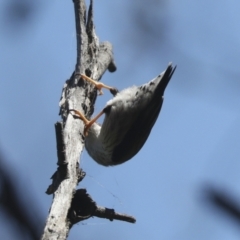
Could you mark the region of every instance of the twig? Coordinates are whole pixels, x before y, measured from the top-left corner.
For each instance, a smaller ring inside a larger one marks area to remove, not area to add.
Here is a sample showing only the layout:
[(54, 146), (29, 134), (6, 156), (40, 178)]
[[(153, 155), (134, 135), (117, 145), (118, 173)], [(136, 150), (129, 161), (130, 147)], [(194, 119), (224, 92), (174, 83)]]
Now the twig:
[(87, 192), (85, 189), (81, 189), (77, 190), (74, 196), (71, 207), (69, 213), (69, 219), (71, 223), (70, 227), (71, 226), (77, 223), (77, 222), (85, 220), (91, 217), (98, 217), (108, 219), (111, 221), (116, 220), (127, 221), (125, 222), (135, 223), (136, 219), (133, 217), (126, 214), (116, 213), (114, 209), (111, 209), (99, 206), (98, 207), (96, 203)]

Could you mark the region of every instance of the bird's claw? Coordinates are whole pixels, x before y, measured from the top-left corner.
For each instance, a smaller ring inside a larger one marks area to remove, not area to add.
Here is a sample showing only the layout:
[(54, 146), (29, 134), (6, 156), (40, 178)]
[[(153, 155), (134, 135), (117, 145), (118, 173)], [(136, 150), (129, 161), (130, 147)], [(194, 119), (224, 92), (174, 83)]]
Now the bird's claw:
[(73, 111), (84, 123), (84, 135), (85, 137), (88, 136), (88, 131), (89, 129), (96, 120), (94, 119), (90, 120), (90, 121), (79, 111), (74, 109), (70, 109), (69, 111)]
[(87, 119), (86, 118), (80, 111), (74, 109), (70, 109), (69, 111), (73, 111), (84, 123), (85, 125), (89, 124), (90, 121)]
[(88, 81), (92, 83), (96, 87), (98, 91), (98, 95), (101, 96), (99, 95), (103, 95), (102, 87), (103, 88), (107, 89), (115, 96), (118, 92), (119, 91), (115, 88), (108, 86), (101, 82), (96, 81), (87, 76), (83, 74), (80, 74), (80, 75), (83, 79)]
[(98, 94), (99, 96), (103, 95), (103, 91), (100, 89), (97, 90), (99, 91)]

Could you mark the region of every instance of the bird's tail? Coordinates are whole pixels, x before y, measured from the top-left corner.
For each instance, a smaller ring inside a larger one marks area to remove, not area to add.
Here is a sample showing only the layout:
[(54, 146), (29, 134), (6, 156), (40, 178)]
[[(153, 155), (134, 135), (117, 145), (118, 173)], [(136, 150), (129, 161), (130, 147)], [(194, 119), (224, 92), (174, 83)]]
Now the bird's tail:
[(162, 73), (156, 78), (160, 78), (160, 80), (158, 84), (157, 90), (158, 94), (161, 93), (163, 95), (166, 88), (176, 68), (176, 66), (173, 67), (172, 63), (169, 63), (169, 64), (166, 70), (164, 70), (166, 71)]

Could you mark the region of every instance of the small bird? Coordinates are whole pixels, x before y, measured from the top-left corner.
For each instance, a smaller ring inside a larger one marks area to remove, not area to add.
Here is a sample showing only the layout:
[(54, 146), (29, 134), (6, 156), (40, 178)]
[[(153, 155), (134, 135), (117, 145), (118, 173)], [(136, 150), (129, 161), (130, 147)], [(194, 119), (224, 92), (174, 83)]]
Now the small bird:
[[(85, 146), (90, 156), (98, 163), (105, 166), (111, 166), (121, 164), (135, 156), (143, 146), (147, 139), (156, 121), (162, 106), (164, 92), (176, 68), (169, 64), (165, 71), (151, 81), (138, 87), (134, 86), (130, 87), (119, 92), (114, 88), (107, 86), (103, 83), (97, 82), (84, 75), (81, 75), (82, 78), (89, 81), (95, 85), (102, 95), (101, 89), (105, 88), (110, 90), (114, 96), (111, 100), (108, 101), (104, 109), (95, 117), (90, 121), (79, 111), (71, 109), (85, 124), (84, 132), (85, 138)], [(102, 126), (95, 122), (103, 113), (105, 116)]]

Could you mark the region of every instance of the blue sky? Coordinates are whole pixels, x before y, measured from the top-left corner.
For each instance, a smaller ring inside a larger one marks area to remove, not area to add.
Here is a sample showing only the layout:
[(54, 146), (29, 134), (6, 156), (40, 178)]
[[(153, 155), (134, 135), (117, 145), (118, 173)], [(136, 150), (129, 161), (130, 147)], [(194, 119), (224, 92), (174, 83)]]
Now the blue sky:
[[(140, 85), (152, 79), (164, 70), (170, 61), (177, 65), (177, 69), (165, 93), (163, 108), (148, 140), (140, 152), (130, 161), (120, 166), (106, 168), (95, 163), (84, 150), (81, 161), (81, 167), (88, 173), (79, 187), (87, 188), (88, 192), (98, 204), (135, 216), (137, 220), (136, 224), (131, 224), (94, 218), (78, 224), (71, 230), (69, 239), (124, 239), (213, 240), (238, 240), (240, 235), (239, 226), (226, 215), (210, 207), (204, 200), (204, 189), (209, 186), (225, 191), (235, 198), (240, 200), (240, 115), (239, 111), (240, 97), (239, 64), (240, 60), (239, 1), (156, 1), (118, 1), (96, 0), (94, 6), (96, 31), (101, 41), (110, 41), (114, 47), (114, 55), (118, 70), (114, 73), (106, 73), (102, 79), (104, 83), (123, 89), (132, 85)], [(31, 195), (44, 219), (47, 217), (52, 198), (44, 193), (50, 183), (50, 178), (56, 169), (57, 162), (54, 123), (60, 119), (58, 115), (60, 94), (64, 83), (71, 75), (75, 65), (76, 55), (75, 27), (73, 5), (71, 1), (39, 1), (32, 7), (33, 13), (30, 18), (16, 28), (6, 15), (6, 10), (9, 5), (9, 1), (0, 1), (0, 76), (1, 80), (0, 95), (1, 116), (0, 121), (0, 141), (1, 149), (8, 158), (7, 165), (14, 170), (22, 186), (27, 186)], [(106, 90), (104, 96), (97, 98), (94, 115), (100, 111), (111, 96)], [(1, 231), (1, 239), (15, 239), (14, 234), (7, 231)], [(1, 228), (6, 228), (8, 223), (0, 216)]]

